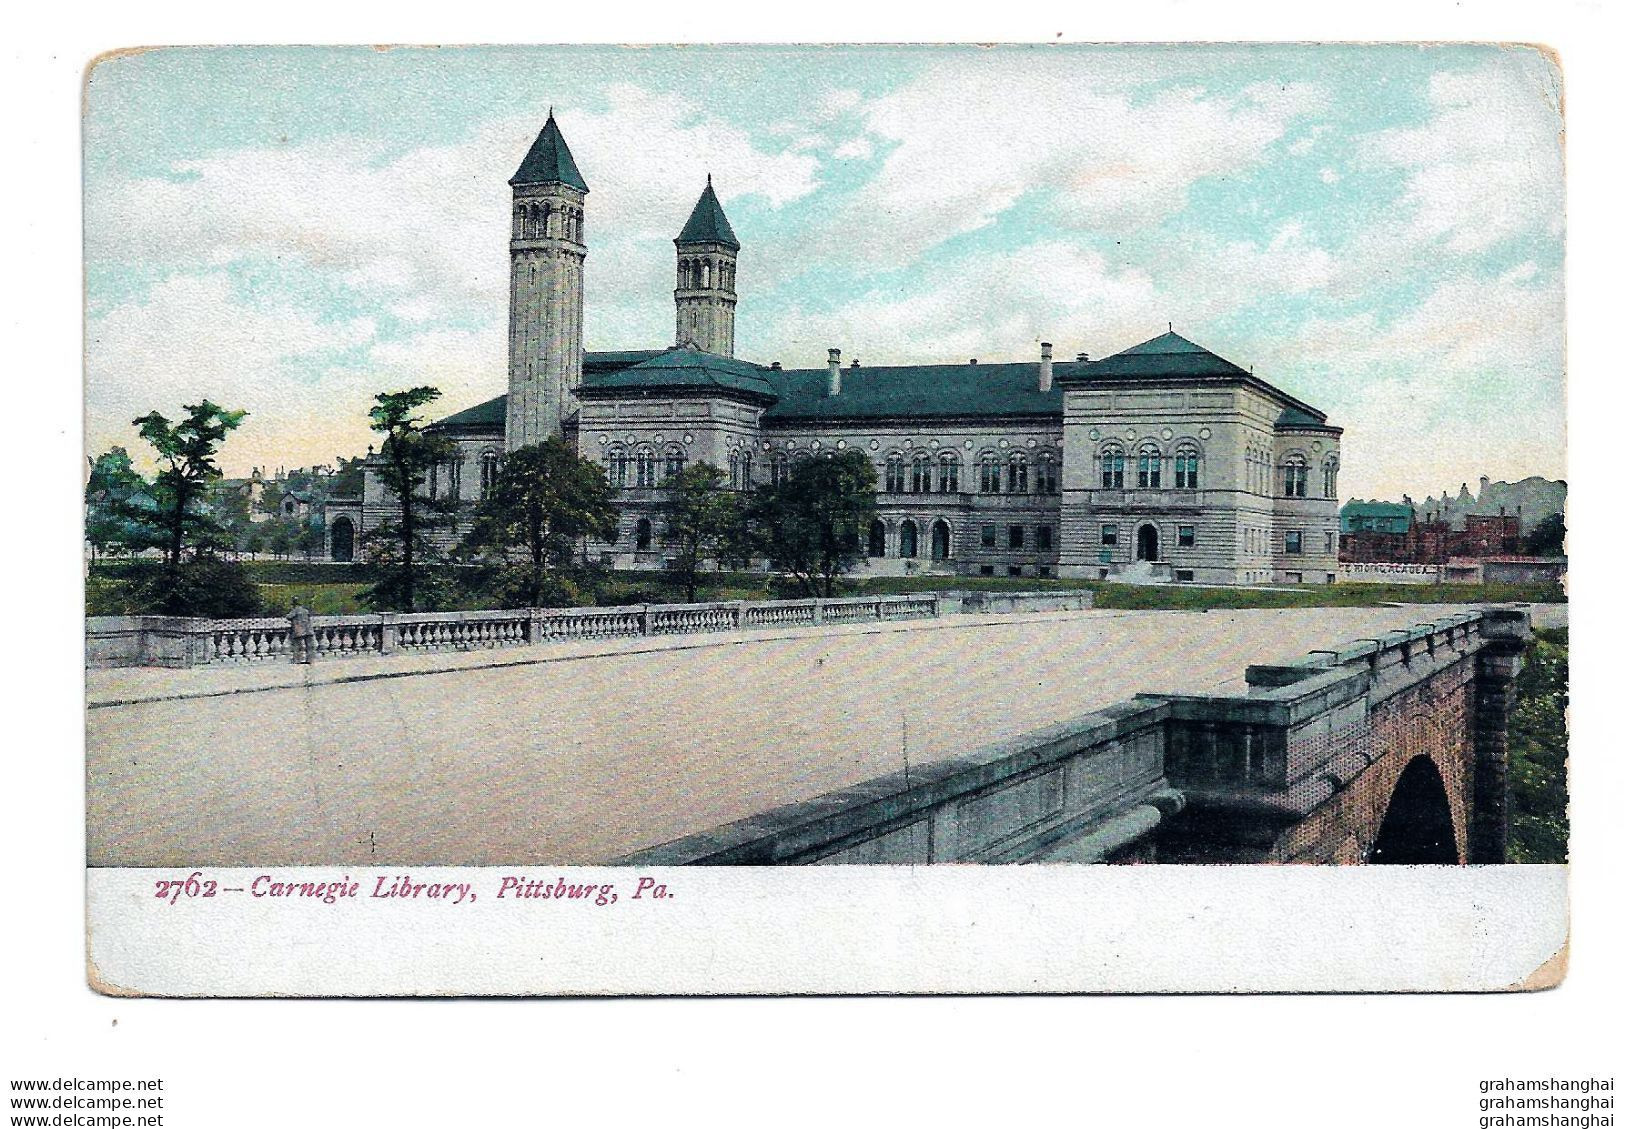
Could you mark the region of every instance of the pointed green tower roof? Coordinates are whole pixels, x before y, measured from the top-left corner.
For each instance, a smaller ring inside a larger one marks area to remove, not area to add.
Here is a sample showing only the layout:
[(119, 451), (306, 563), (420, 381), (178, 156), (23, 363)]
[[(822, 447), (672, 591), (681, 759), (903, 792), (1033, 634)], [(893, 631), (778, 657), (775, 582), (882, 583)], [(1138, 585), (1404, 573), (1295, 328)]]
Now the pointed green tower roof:
[(707, 184), (681, 232), (674, 242), (679, 244), (711, 242), (723, 244), (738, 252), (740, 245), (715, 193), (708, 174)]
[(550, 108), (548, 119), (519, 168), (509, 182), (511, 186), (553, 183), (562, 183), (586, 193), (588, 189), (575, 163), (572, 155), (557, 125)]

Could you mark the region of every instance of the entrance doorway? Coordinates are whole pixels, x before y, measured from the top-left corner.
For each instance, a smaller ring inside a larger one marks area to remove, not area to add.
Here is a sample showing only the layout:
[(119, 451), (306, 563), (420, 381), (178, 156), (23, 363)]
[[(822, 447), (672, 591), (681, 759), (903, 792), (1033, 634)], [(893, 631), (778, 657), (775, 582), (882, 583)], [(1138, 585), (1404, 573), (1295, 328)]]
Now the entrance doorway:
[(1139, 528), (1136, 538), (1136, 560), (1155, 562), (1159, 559), (1159, 547), (1158, 532), (1155, 526), (1147, 524)]
[(354, 553), (354, 527), (352, 521), (347, 517), (342, 516), (335, 519), (331, 528), (331, 559), (336, 562), (352, 562)]

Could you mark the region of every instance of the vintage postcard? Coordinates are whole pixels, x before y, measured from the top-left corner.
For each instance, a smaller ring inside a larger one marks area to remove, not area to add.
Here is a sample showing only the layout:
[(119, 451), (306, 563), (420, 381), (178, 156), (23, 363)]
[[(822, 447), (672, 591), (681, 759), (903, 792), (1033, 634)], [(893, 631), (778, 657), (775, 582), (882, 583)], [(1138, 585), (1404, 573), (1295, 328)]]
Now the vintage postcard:
[(98, 58), (84, 83), (86, 770), (89, 982), (103, 993), (158, 996), (1508, 990), (1558, 984), (1568, 942), (1564, 85), (1557, 57), (1533, 45), (159, 48)]

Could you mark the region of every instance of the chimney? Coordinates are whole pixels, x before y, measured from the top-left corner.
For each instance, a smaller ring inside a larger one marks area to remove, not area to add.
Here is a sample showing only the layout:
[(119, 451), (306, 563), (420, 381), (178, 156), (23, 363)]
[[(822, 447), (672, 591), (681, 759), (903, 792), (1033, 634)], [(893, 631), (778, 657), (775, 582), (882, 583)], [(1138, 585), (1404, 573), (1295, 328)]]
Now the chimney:
[(977, 358), (972, 357), (974, 358), (970, 358), (968, 364), (975, 366), (978, 362)]
[(1053, 376), (1053, 353), (1052, 344), (1048, 342), (1041, 342), (1040, 347), (1039, 380), (1039, 391), (1047, 394), (1052, 388)]
[(839, 395), (841, 379), (840, 367), (841, 349), (831, 347), (828, 351), (828, 387), (827, 394), (832, 397)]
[(1077, 362), (1082, 363), (1089, 363), (1089, 357), (1086, 352), (1081, 352), (1076, 355)]
[(861, 366), (861, 361), (857, 358), (855, 356), (849, 367), (852, 370), (858, 370)]
[(773, 371), (782, 371), (782, 363), (776, 360), (771, 363), (770, 368)]

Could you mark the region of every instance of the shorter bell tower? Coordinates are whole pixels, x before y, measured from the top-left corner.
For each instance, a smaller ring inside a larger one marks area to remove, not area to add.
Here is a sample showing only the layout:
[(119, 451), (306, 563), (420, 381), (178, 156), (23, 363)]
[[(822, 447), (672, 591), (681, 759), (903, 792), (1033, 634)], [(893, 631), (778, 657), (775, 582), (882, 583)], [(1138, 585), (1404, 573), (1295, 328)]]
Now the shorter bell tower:
[(677, 287), (674, 293), (676, 312), (676, 345), (728, 357), (734, 356), (735, 284), (737, 258), (740, 247), (707, 175), (707, 184), (682, 230), (675, 240), (677, 260)]

